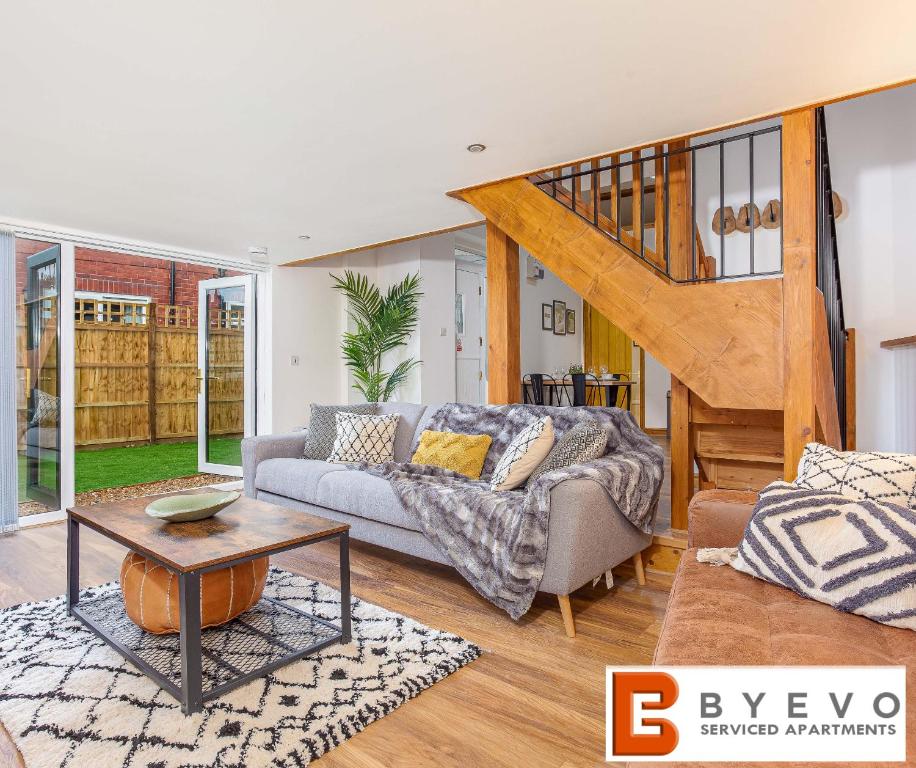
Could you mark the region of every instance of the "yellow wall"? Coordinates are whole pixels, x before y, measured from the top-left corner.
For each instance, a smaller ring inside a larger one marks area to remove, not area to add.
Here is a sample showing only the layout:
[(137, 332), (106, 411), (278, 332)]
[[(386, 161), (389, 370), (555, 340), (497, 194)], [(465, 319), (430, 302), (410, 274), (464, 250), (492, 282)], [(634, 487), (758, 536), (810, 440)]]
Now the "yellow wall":
[(585, 369), (593, 368), (598, 375), (602, 366), (606, 366), (611, 373), (632, 373), (632, 342), (630, 338), (586, 302), (583, 302), (584, 359)]

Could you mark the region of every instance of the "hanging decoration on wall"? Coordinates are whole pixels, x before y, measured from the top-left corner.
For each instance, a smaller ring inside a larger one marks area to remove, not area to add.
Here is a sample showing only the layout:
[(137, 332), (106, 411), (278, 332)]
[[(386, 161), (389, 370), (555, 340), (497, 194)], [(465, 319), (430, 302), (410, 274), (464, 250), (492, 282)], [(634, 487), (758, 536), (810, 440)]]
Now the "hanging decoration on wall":
[(765, 229), (771, 230), (780, 228), (782, 223), (781, 210), (781, 203), (777, 200), (773, 199), (768, 202), (764, 209), (761, 219), (761, 226)]
[(724, 234), (728, 235), (735, 231), (736, 227), (736, 221), (734, 211), (731, 206), (726, 206), (717, 210), (714, 215), (712, 223), (712, 229), (716, 235), (721, 235), (724, 226)]
[(757, 229), (761, 223), (760, 211), (756, 204), (751, 203), (742, 205), (737, 215), (736, 226), (738, 231), (746, 233), (750, 232), (751, 228)]

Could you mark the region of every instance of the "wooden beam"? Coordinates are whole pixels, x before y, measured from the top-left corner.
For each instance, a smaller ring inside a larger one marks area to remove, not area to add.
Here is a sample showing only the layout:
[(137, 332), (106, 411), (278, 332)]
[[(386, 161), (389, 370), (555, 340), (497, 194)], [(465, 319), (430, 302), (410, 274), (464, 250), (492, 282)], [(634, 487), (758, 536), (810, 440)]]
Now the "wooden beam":
[(157, 307), (155, 301), (147, 307), (147, 375), (148, 399), (149, 443), (155, 443), (157, 438), (156, 411), (157, 407), (156, 398), (156, 356)]
[(671, 528), (681, 530), (687, 530), (687, 509), (694, 490), (694, 466), (693, 443), (690, 432), (689, 390), (680, 380), (671, 376)]
[(846, 413), (846, 437), (844, 449), (848, 451), (856, 450), (856, 329), (846, 329), (845, 373)]
[(664, 149), (663, 145), (657, 145), (655, 149), (654, 174), (654, 220), (655, 254), (663, 269), (668, 255), (666, 254), (665, 207), (664, 160), (662, 153)]
[[(611, 169), (610, 198), (610, 219), (616, 223), (619, 219), (618, 201), (619, 185), (619, 169), (615, 167)], [(620, 154), (614, 154), (610, 156), (612, 165), (619, 163), (620, 158)]]
[[(694, 245), (694, 224), (692, 207), (691, 160), (691, 152), (680, 152), (669, 156), (668, 169), (668, 179), (669, 231), (670, 252), (668, 256), (668, 274), (675, 279), (684, 279), (692, 276), (691, 261)], [(683, 149), (690, 144), (686, 141), (668, 143), (668, 151)]]
[(633, 238), (637, 246), (636, 250), (640, 252), (644, 245), (641, 241), (643, 226), (642, 218), (643, 212), (642, 177), (643, 179), (641, 152), (637, 150), (632, 153), (632, 160), (636, 162), (630, 166), (632, 170), (632, 201), (631, 205), (632, 215), (632, 227)]
[(816, 290), (815, 307), (814, 361), (815, 365), (815, 402), (817, 423), (820, 427), (823, 438), (817, 438), (832, 447), (842, 451), (842, 441), (836, 390), (827, 324), (826, 310), (823, 294)]
[(521, 396), (520, 333), (519, 309), (520, 305), (519, 254), (518, 244), (491, 222), (487, 221), (486, 229), (487, 243), (486, 269), (487, 273), (488, 402), (492, 404), (504, 404), (520, 402)]
[(640, 345), (639, 350), (639, 383), (638, 387), (639, 395), (639, 426), (645, 431), (645, 400), (646, 396), (645, 379), (645, 351)]
[(785, 114), (782, 125), (783, 231), (784, 254), (783, 281), (783, 332), (785, 389), (784, 398), (784, 460), (785, 480), (795, 480), (799, 460), (806, 443), (815, 439), (816, 423), (815, 334), (817, 292), (816, 285), (816, 195), (815, 114), (812, 109)]

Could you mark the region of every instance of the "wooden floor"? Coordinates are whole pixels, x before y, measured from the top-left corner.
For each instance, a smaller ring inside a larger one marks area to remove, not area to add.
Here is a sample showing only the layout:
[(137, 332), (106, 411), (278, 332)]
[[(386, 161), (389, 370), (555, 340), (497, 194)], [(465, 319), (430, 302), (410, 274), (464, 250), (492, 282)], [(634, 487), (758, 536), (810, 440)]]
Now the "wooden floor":
[[(567, 768), (604, 765), (604, 666), (610, 664), (643, 664), (651, 660), (670, 588), (670, 576), (649, 573), (647, 586), (638, 587), (629, 564), (615, 571), (616, 586), (609, 592), (603, 584), (581, 588), (572, 597), (579, 635), (572, 640), (565, 636), (556, 598), (539, 594), (530, 612), (517, 623), (477, 594), (454, 570), (354, 541), (351, 553), (353, 595), (464, 637), (483, 648), (483, 656), (324, 756), (317, 764), (322, 767), (375, 768), (394, 766), (547, 766)], [(0, 540), (0, 607), (48, 598), (65, 591), (65, 525), (57, 524), (28, 529)], [(83, 584), (92, 585), (115, 579), (125, 550), (85, 528), (81, 537)], [(338, 587), (335, 544), (321, 544), (273, 558), (273, 564)], [(18, 754), (7, 739), (0, 737), (0, 766), (21, 766)]]

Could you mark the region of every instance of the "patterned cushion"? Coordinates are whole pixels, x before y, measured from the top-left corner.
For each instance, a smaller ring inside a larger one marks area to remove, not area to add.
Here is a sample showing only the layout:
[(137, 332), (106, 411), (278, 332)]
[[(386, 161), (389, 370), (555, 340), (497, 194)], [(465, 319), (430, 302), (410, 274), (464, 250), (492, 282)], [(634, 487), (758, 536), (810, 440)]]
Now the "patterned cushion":
[(424, 430), (420, 438), (419, 444), (410, 463), (446, 468), (475, 480), (479, 479), (492, 439), (489, 435), (469, 435), (451, 432)]
[(735, 555), (730, 563), (735, 569), (791, 589), (799, 594), (833, 606), (839, 610), (862, 615), (885, 624), (916, 629), (916, 513), (907, 507), (868, 500), (855, 501), (838, 493), (801, 489), (793, 484), (777, 481), (764, 488)]
[(394, 461), (394, 444), (399, 418), (399, 414), (393, 414), (377, 416), (338, 412), (336, 416), (337, 432), (332, 452), (327, 461), (333, 463), (347, 463), (366, 462), (374, 464)]
[(554, 434), (551, 416), (546, 416), (536, 420), (514, 438), (501, 457), (491, 477), (491, 489), (495, 491), (510, 490), (522, 486), (534, 470), (548, 455), (554, 443)]
[(34, 401), (34, 412), (29, 426), (44, 426), (49, 427), (58, 425), (58, 421), (60, 406), (60, 401), (58, 397), (50, 394), (40, 389), (36, 388), (33, 393)]
[(884, 503), (893, 503), (916, 509), (916, 455), (892, 453), (868, 452), (841, 452), (825, 445), (810, 443), (805, 448), (799, 464), (796, 485), (807, 489), (831, 491), (859, 500), (870, 499)]
[(559, 438), (545, 459), (537, 467), (528, 479), (528, 485), (534, 483), (539, 477), (554, 470), (584, 463), (603, 456), (606, 452), (608, 437), (608, 429), (591, 420), (586, 420), (569, 430)]
[(371, 403), (356, 405), (326, 406), (311, 404), (311, 415), (302, 458), (326, 461), (332, 452), (337, 433), (336, 413), (340, 412), (370, 415), (376, 413), (376, 403)]

